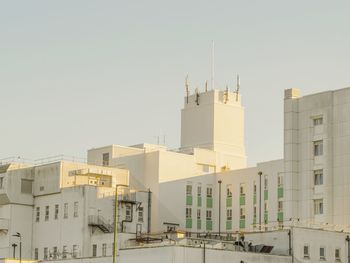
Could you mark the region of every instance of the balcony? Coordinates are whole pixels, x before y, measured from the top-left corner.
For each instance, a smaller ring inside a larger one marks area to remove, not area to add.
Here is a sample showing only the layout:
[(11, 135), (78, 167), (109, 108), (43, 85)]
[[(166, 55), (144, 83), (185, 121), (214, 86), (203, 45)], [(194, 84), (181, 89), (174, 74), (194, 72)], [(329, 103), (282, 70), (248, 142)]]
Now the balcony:
[(88, 217), (88, 225), (92, 227), (95, 227), (99, 229), (104, 233), (113, 233), (114, 229), (113, 225), (108, 222), (104, 217), (100, 216), (91, 215), (89, 216)]

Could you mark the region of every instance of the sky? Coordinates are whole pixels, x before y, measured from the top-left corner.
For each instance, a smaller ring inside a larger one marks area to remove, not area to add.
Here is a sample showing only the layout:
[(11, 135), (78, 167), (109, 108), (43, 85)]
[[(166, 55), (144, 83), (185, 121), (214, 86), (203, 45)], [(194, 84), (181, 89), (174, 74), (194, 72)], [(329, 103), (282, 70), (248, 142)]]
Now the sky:
[(34, 1), (0, 0), (0, 159), (12, 156), (34, 159), (60, 154), (85, 157), (87, 149), (112, 144), (131, 145), (143, 142), (157, 143), (157, 136), (165, 136), (166, 145), (170, 148), (178, 148), (180, 141), (180, 111), (185, 93), (184, 83), (185, 75), (189, 75), (192, 93), (196, 86), (203, 90), (205, 81), (210, 79), (211, 61), (211, 41), (215, 40), (215, 86), (222, 89), (227, 85), (233, 90), (237, 73), (241, 78), (241, 94), (245, 110), (246, 148), (249, 165), (268, 160), (283, 158), (283, 89), (300, 88), (302, 95), (350, 87), (350, 15), (350, 1), (301, 0), (227, 1), (152, 1), (94, 1), (86, 0)]

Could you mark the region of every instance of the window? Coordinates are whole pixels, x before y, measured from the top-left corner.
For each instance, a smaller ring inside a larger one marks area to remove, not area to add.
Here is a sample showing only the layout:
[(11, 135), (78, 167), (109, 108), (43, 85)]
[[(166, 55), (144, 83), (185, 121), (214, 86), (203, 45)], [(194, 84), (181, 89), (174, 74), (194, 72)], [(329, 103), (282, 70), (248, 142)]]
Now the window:
[(283, 202), (284, 201), (280, 200), (278, 202), (278, 210), (279, 212), (283, 211)]
[(38, 253), (38, 248), (35, 248), (34, 253), (34, 259), (37, 260), (38, 260), (38, 256), (40, 255), (38, 255), (39, 251)]
[(232, 196), (232, 185), (227, 185), (227, 198), (233, 197)]
[(268, 202), (266, 201), (264, 201), (264, 212), (267, 212), (268, 210)]
[(48, 258), (48, 249), (46, 246), (44, 249), (44, 260), (47, 260)]
[(32, 194), (32, 180), (25, 179), (21, 179), (21, 193), (28, 194)]
[(232, 220), (232, 209), (227, 209), (227, 220), (230, 221)]
[(256, 183), (254, 180), (253, 190), (253, 194), (256, 195), (257, 193), (257, 188)]
[(197, 209), (197, 219), (201, 219), (201, 210), (199, 209)]
[(256, 218), (257, 216), (257, 207), (258, 206), (254, 205), (253, 210), (253, 217)]
[(314, 156), (319, 156), (323, 155), (323, 141), (321, 140), (317, 141), (314, 141)]
[(186, 208), (186, 218), (191, 218), (192, 216), (192, 208)]
[(58, 218), (59, 210), (59, 206), (57, 203), (55, 206), (55, 212), (54, 219), (57, 220)]
[(98, 245), (94, 244), (92, 246), (92, 257), (96, 257), (97, 255), (97, 246)]
[(192, 195), (192, 185), (186, 185), (186, 195)]
[(107, 252), (106, 254), (107, 250), (107, 245), (108, 244), (104, 243), (102, 245), (102, 256), (105, 257), (106, 257), (106, 256)]
[(105, 166), (109, 166), (109, 153), (103, 153), (102, 158), (102, 165)]
[(53, 258), (53, 259), (57, 259), (58, 253), (57, 247), (55, 247), (57, 246), (53, 247), (53, 256), (52, 254)]
[(143, 207), (139, 207), (138, 210), (138, 222), (143, 222), (144, 218), (143, 220), (144, 212), (144, 208)]
[(265, 175), (264, 178), (264, 190), (267, 190), (268, 188), (268, 175)]
[(207, 197), (212, 197), (212, 188), (211, 187), (207, 187)]
[(0, 188), (1, 190), (4, 186), (3, 181), (4, 183), (4, 177), (0, 177)]
[(78, 256), (78, 245), (73, 245), (72, 257), (75, 258), (79, 257)]
[(68, 203), (64, 203), (64, 214), (63, 218), (66, 219), (68, 218)]
[(335, 259), (338, 263), (339, 262), (341, 261), (340, 256), (340, 250), (341, 249), (337, 248), (335, 250)]
[(131, 214), (132, 210), (131, 212), (132, 206), (131, 204), (126, 204), (125, 209), (126, 207), (126, 219), (127, 221), (131, 221), (132, 217), (131, 219)]
[(323, 199), (318, 199), (314, 200), (314, 214), (317, 215), (323, 214)]
[(242, 183), (240, 185), (240, 195), (245, 195), (246, 191), (245, 193), (245, 185), (246, 184)]
[(303, 251), (304, 257), (305, 258), (309, 258), (309, 246), (308, 245), (304, 245)]
[(283, 176), (279, 174), (278, 177), (278, 187), (283, 187)]
[(40, 207), (36, 207), (36, 222), (39, 222), (40, 220)]
[(78, 202), (74, 202), (74, 217), (78, 217)]
[(40, 186), (39, 191), (44, 191), (44, 186)]
[(67, 258), (67, 246), (63, 246), (62, 254), (62, 258), (65, 259)]
[(200, 197), (201, 195), (201, 186), (199, 186), (201, 185), (197, 186), (197, 196)]
[(325, 248), (324, 247), (320, 247), (320, 260), (325, 260)]
[(49, 206), (45, 206), (45, 221), (48, 221), (49, 219)]
[(313, 121), (313, 125), (316, 126), (324, 124), (323, 123), (323, 118), (321, 117), (316, 117), (318, 118), (314, 118)]
[(246, 217), (245, 212), (245, 207), (241, 207), (240, 210), (240, 219), (245, 219), (245, 215)]
[(210, 221), (211, 219), (212, 221), (212, 211), (210, 210), (206, 210), (206, 220)]
[(314, 170), (314, 185), (323, 185), (323, 170), (321, 169), (317, 170)]

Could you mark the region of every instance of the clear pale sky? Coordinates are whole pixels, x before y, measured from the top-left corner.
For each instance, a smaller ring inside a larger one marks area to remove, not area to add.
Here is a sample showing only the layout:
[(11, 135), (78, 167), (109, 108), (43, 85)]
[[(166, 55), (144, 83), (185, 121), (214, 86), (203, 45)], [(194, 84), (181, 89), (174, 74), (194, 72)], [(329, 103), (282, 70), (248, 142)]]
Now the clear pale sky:
[(223, 89), (227, 83), (233, 89), (237, 73), (241, 75), (241, 91), (246, 112), (246, 143), (249, 164), (283, 157), (283, 92), (285, 88), (299, 87), (303, 95), (350, 86), (350, 1), (325, 1), (321, 0), (275, 1), (163, 1), (73, 1), (69, 0), (51, 1), (12, 1), (0, 1), (0, 157), (17, 156), (34, 159), (57, 154), (64, 154), (85, 157), (87, 149), (110, 144), (130, 145), (145, 142), (155, 143), (157, 134), (166, 134), (166, 145), (172, 148), (179, 146), (180, 132), (180, 109), (183, 103), (185, 74), (189, 74), (191, 84), (203, 89), (205, 80), (210, 79), (210, 58), (211, 40), (215, 41), (215, 66), (217, 86)]

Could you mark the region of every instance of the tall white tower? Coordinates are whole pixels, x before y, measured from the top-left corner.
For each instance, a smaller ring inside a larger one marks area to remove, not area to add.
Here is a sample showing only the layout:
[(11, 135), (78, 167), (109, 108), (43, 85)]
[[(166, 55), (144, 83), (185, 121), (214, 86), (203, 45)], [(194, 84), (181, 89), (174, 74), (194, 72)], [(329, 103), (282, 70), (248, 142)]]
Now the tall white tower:
[(241, 104), (241, 96), (235, 92), (214, 90), (205, 92), (197, 93), (185, 97), (184, 107), (181, 112), (181, 149), (183, 152), (192, 153), (194, 148), (202, 148), (215, 151), (220, 159), (231, 169), (238, 169), (246, 167), (246, 161), (244, 137), (244, 109)]

